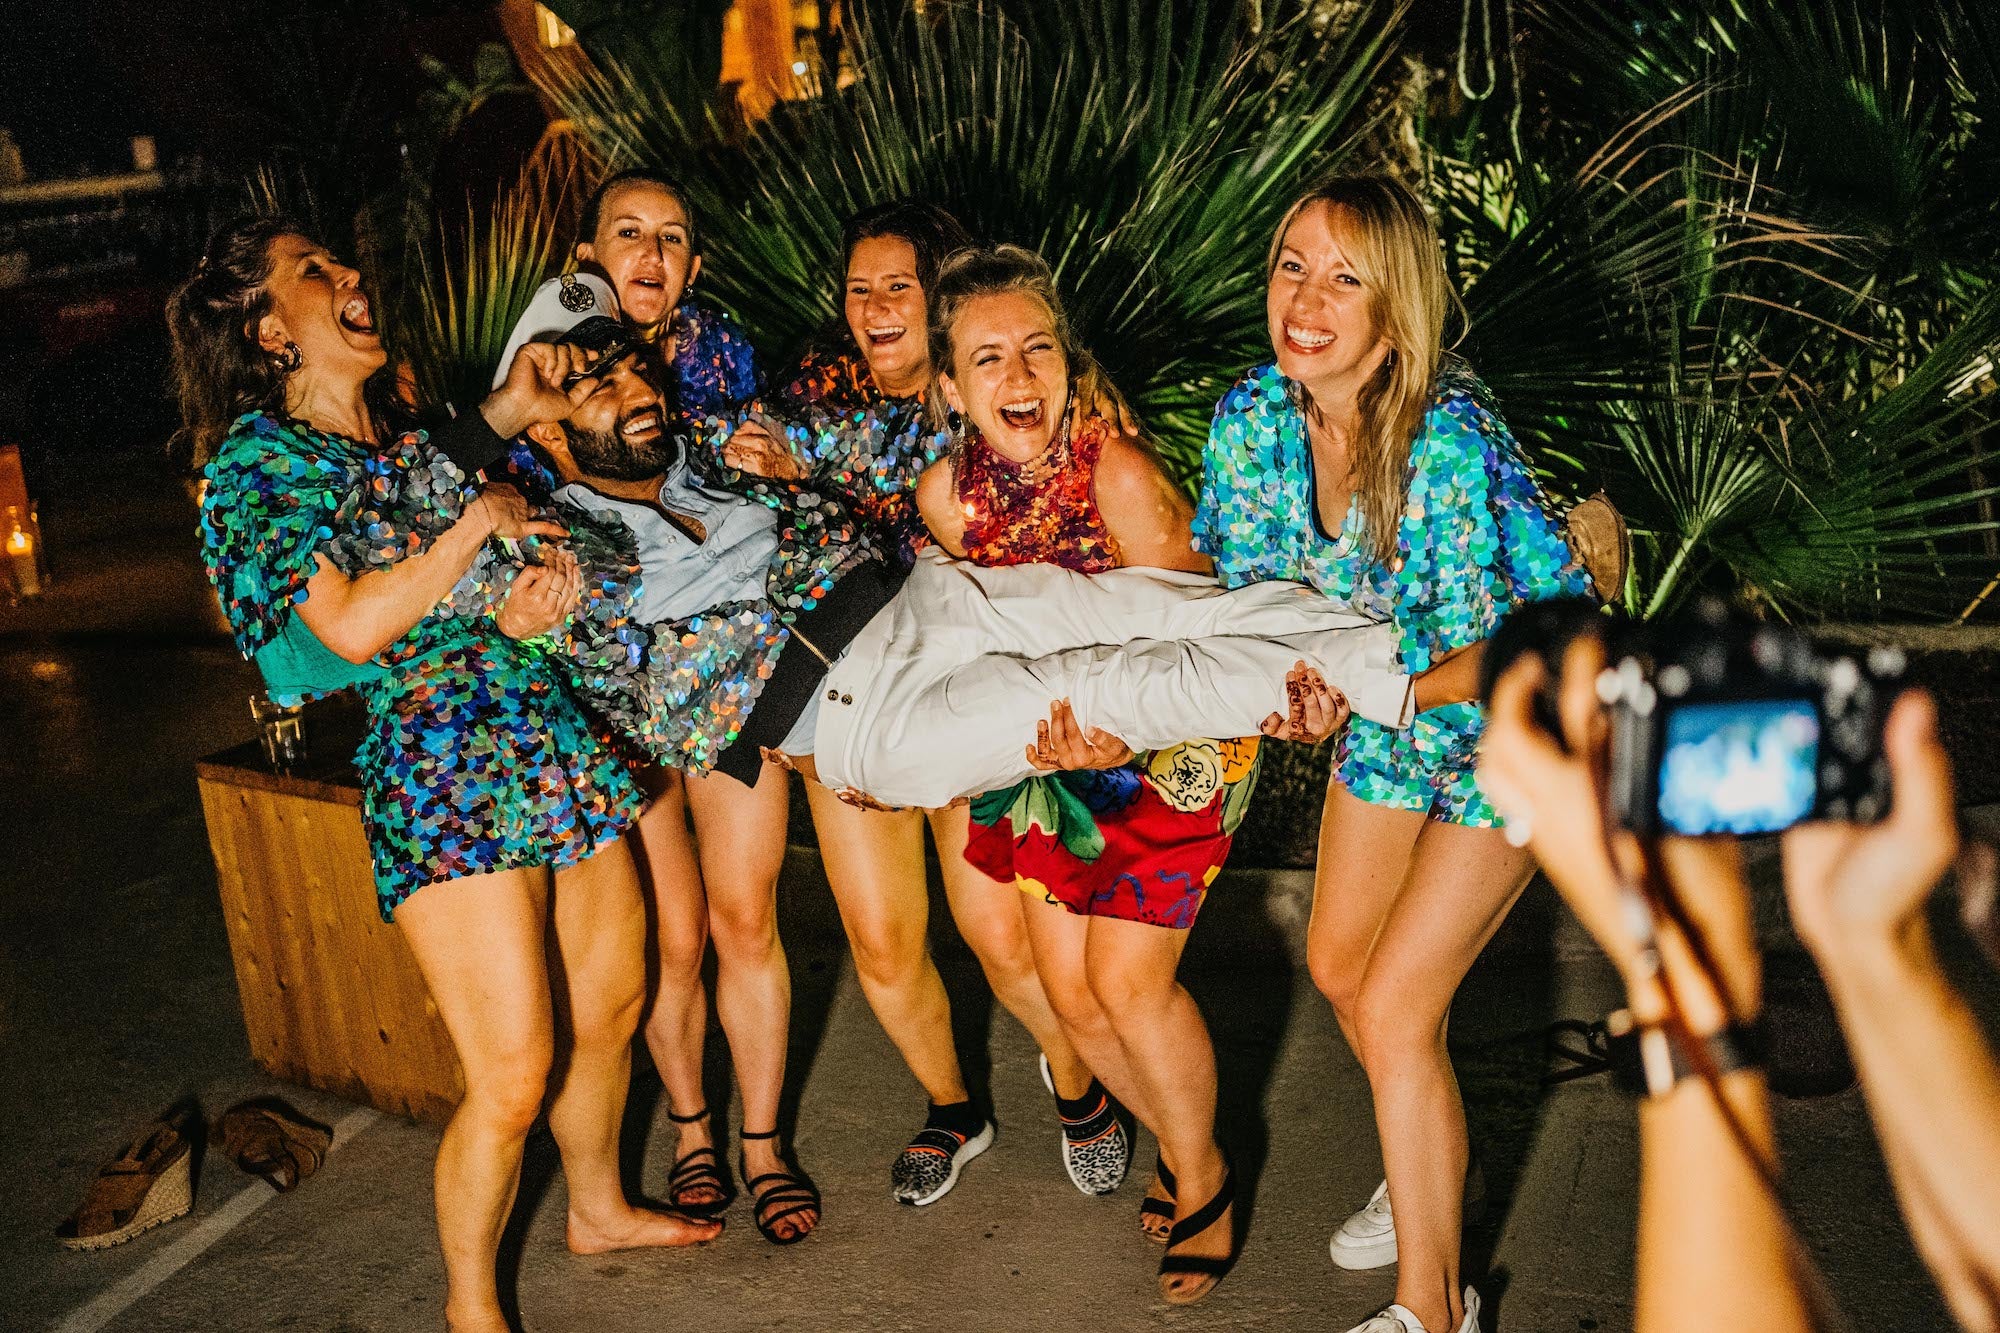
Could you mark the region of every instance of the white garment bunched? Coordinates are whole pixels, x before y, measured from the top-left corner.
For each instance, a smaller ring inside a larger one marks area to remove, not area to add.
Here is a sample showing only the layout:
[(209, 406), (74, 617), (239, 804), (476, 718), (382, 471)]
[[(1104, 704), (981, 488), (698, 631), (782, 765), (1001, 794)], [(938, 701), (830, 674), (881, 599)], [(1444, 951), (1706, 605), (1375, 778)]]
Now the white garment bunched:
[(1355, 714), (1393, 727), (1409, 724), (1410, 679), (1396, 663), (1397, 628), (1344, 609), (1302, 584), (1266, 580), (1228, 591), (1208, 576), (1130, 567), (1087, 576), (1052, 565), (986, 567), (953, 559), (934, 548), (922, 553), (901, 592), (863, 628), (821, 684), (814, 753), (820, 779), (834, 788), (855, 788), (888, 805), (929, 807), (1013, 784), (1036, 773), (1024, 754), (1054, 700), (1069, 699), (1081, 728), (1100, 727), (1142, 752), (1194, 738), (1254, 736), (1265, 716), (1288, 711), (1283, 677), (1301, 659), (1347, 697)]

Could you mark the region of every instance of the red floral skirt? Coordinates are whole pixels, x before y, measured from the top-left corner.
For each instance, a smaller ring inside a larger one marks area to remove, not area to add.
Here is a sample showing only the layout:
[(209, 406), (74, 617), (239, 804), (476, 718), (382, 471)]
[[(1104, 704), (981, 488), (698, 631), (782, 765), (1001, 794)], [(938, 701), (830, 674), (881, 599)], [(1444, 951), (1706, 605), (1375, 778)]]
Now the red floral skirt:
[(973, 800), (966, 860), (984, 873), (1084, 916), (1104, 916), (1178, 929), (1192, 926), (1208, 887), (1222, 868), (1255, 786), (1260, 737), (1231, 740), (1195, 740), (1144, 755), (1124, 767), (1039, 776)]

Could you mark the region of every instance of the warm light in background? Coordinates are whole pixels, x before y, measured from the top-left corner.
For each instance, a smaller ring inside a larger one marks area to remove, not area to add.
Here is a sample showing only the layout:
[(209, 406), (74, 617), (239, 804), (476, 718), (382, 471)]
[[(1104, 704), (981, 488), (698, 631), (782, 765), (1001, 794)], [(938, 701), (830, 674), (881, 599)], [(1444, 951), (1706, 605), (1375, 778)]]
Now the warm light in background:
[(572, 45), (576, 40), (575, 31), (547, 6), (538, 1), (534, 6), (539, 38), (544, 47), (554, 49)]

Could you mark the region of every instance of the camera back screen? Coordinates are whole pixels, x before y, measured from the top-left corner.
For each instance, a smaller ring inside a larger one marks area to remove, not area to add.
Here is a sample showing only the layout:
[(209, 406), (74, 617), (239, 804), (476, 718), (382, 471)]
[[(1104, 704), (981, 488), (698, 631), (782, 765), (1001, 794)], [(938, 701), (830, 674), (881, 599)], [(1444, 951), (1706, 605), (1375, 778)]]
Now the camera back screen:
[(1659, 776), (1658, 814), (1664, 830), (1687, 835), (1768, 833), (1781, 830), (1808, 817), (1814, 807), (1820, 723), (1811, 700), (1766, 700), (1678, 705), (1668, 713)]

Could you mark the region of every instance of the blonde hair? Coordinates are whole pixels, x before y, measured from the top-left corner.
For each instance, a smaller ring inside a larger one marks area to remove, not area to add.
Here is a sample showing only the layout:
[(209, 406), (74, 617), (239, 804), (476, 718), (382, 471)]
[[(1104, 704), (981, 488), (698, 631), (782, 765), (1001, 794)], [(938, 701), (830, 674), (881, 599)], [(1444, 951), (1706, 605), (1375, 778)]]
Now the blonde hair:
[[(1444, 355), (1443, 334), (1450, 310), (1464, 311), (1444, 272), (1439, 234), (1417, 195), (1397, 179), (1381, 175), (1351, 175), (1332, 177), (1304, 191), (1287, 210), (1272, 239), (1267, 264), (1267, 284), (1274, 275), (1287, 234), (1305, 210), (1322, 203), (1331, 209), (1344, 253), (1371, 297), (1371, 311), (1390, 347), (1390, 355), (1358, 392), (1360, 427), (1352, 444), (1351, 469), (1361, 506), (1364, 533), (1377, 559), (1386, 563), (1396, 554), (1398, 529), (1406, 503), (1411, 450), (1429, 406)], [(1300, 385), (1302, 406), (1310, 418), (1321, 411)]]
[(1002, 244), (988, 247), (972, 246), (955, 251), (941, 263), (934, 282), (928, 288), (928, 338), (933, 382), (926, 401), (936, 423), (943, 425), (949, 412), (938, 379), (953, 373), (953, 336), (955, 321), (968, 303), (983, 297), (1020, 291), (1035, 298), (1048, 310), (1054, 335), (1066, 361), (1072, 407), (1087, 412), (1097, 396), (1100, 375), (1096, 363), (1078, 339), (1058, 295), (1052, 270), (1038, 254), (1017, 245)]

